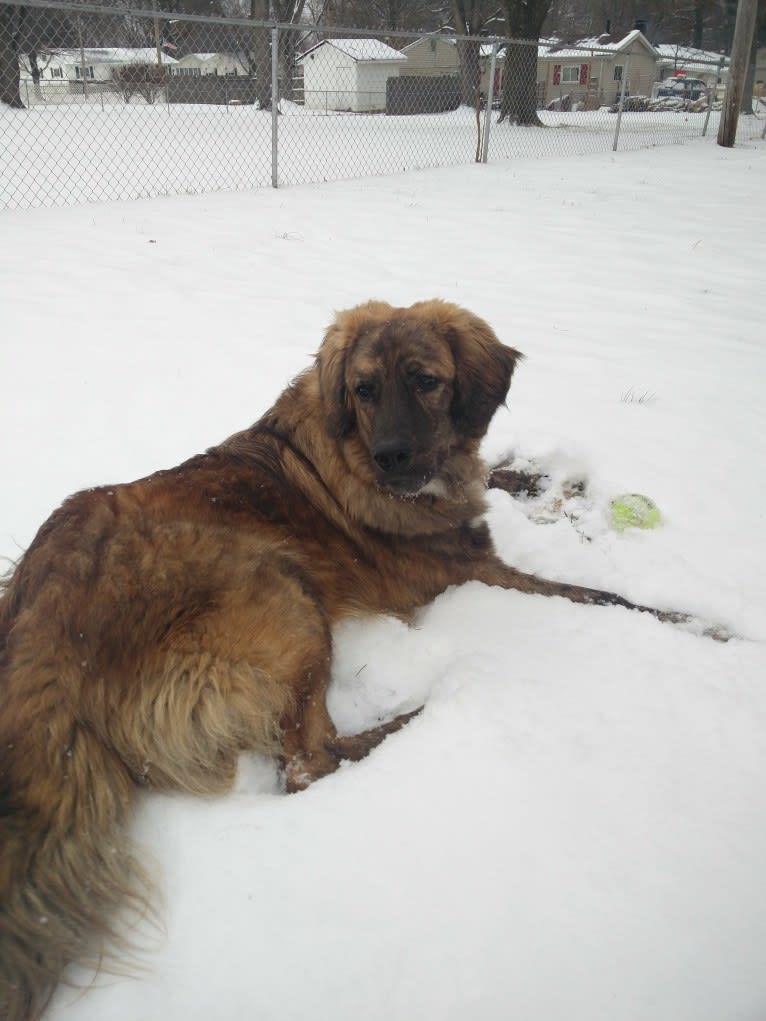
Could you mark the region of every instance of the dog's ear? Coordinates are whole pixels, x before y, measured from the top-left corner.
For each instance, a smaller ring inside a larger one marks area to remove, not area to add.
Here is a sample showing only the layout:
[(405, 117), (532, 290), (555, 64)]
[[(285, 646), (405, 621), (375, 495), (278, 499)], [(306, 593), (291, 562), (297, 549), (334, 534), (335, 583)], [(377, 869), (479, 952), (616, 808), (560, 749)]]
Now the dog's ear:
[(335, 320), (328, 329), (316, 358), (321, 400), (328, 434), (333, 438), (344, 438), (354, 429), (356, 416), (352, 401), (346, 385), (346, 369), (357, 339), (367, 330), (389, 318), (394, 309), (385, 302), (370, 301), (337, 314)]
[(455, 387), (451, 410), (454, 425), (458, 432), (470, 438), (483, 437), (496, 410), (505, 401), (516, 364), (523, 356), (520, 352), (501, 343), (489, 325), (479, 317), (457, 306), (439, 302), (439, 327), (450, 345), (456, 368)]
[(335, 439), (342, 438), (350, 433), (355, 423), (355, 414), (348, 395), (345, 380), (346, 362), (350, 339), (341, 313), (327, 330), (322, 344), (316, 357), (321, 401), (328, 435)]

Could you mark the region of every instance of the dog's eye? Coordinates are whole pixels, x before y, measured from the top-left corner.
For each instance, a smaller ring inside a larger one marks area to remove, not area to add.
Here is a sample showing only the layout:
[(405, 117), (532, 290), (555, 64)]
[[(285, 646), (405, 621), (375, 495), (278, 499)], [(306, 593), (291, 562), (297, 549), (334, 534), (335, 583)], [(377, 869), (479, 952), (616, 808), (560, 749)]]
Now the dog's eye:
[(424, 374), (416, 377), (415, 385), (418, 391), (425, 392), (433, 391), (438, 386), (439, 382), (437, 377), (430, 375)]
[(374, 394), (374, 389), (371, 383), (359, 383), (355, 388), (355, 394), (363, 402), (372, 401)]

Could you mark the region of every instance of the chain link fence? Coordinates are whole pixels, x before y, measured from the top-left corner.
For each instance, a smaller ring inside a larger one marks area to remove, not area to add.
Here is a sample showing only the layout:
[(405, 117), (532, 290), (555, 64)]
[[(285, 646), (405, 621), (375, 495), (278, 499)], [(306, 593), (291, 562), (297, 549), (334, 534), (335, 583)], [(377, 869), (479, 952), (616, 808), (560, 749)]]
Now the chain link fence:
[[(535, 42), (444, 34), (412, 35), (275, 24), (240, 18), (218, 19), (45, 0), (0, 3), (0, 207), (17, 208), (304, 183), (439, 166), (543, 156), (567, 157), (591, 152), (677, 143), (717, 131), (724, 63), (714, 60), (668, 69), (638, 31), (615, 43), (561, 47), (550, 41)], [(766, 100), (756, 96), (752, 115), (741, 117), (738, 141), (764, 137)]]

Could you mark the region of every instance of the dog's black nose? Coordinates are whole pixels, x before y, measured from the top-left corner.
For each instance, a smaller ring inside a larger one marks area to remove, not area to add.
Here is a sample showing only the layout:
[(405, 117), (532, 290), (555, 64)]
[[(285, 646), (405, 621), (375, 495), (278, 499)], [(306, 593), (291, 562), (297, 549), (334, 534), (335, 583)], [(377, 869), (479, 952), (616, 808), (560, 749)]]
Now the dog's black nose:
[(384, 441), (376, 445), (372, 452), (373, 459), (381, 471), (385, 473), (404, 471), (409, 467), (413, 459), (413, 449), (400, 439), (395, 439), (388, 441)]

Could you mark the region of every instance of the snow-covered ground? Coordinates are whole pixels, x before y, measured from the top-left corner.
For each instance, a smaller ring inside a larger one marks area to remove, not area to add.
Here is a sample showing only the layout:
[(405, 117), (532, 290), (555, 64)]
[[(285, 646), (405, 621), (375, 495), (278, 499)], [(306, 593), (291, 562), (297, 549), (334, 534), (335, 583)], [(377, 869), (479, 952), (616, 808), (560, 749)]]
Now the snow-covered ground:
[[(272, 119), (269, 111), (233, 106), (104, 102), (106, 97), (94, 95), (90, 102), (54, 103), (17, 111), (0, 106), (0, 209), (63, 205), (84, 202), (267, 187), (272, 185)], [(449, 113), (402, 116), (313, 112), (285, 101), (277, 125), (276, 173), (280, 185), (329, 181), (475, 162), (477, 151), (476, 113), (466, 106)], [(563, 161), (580, 154), (612, 151), (618, 117), (606, 108), (587, 112), (538, 112), (545, 127), (531, 128), (497, 122), (496, 112), (490, 118), (487, 158), (491, 164), (521, 157), (551, 156)], [(716, 138), (720, 114), (699, 112), (660, 111), (623, 114), (617, 147), (622, 151), (699, 139), (706, 127), (708, 141)], [(766, 109), (760, 102), (753, 116), (739, 118), (737, 137), (745, 145), (761, 138)], [(699, 187), (693, 175), (687, 183), (692, 195)]]
[[(485, 442), (489, 461), (508, 455), (551, 474), (549, 495), (529, 504), (492, 493), (491, 520), (502, 555), (528, 571), (619, 591), (634, 600), (692, 611), (742, 636), (724, 645), (622, 610), (589, 608), (471, 585), (442, 595), (410, 629), (389, 618), (354, 623), (339, 631), (331, 709), (349, 732), (425, 701), (425, 712), (360, 763), (348, 766), (299, 795), (285, 797), (271, 762), (244, 761), (236, 793), (216, 801), (146, 794), (134, 830), (155, 868), (165, 931), (144, 933), (143, 970), (132, 977), (100, 976), (86, 992), (61, 988), (49, 1021), (303, 1021), (308, 1017), (338, 1021), (756, 1021), (766, 1016), (766, 798), (766, 621), (763, 243), (766, 147), (757, 141), (730, 151), (705, 142), (649, 151), (472, 166), (296, 188), (3, 213), (0, 270), (2, 401), (0, 553), (15, 558), (56, 503), (75, 488), (136, 477), (177, 462), (252, 422), (311, 357), (334, 310), (375, 296), (400, 305), (435, 295), (465, 304), (527, 355)], [(609, 498), (627, 490), (651, 495), (664, 513), (660, 529), (615, 534), (605, 520)], [(557, 504), (573, 479), (587, 486)]]

